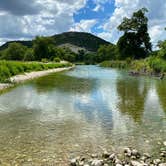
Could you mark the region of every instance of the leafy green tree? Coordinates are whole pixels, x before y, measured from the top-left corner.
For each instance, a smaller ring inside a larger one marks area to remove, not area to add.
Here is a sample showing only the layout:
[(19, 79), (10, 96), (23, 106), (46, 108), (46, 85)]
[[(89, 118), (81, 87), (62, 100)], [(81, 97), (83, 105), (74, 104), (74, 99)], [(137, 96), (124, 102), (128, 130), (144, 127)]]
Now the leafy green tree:
[(147, 8), (143, 8), (139, 10), (135, 12), (134, 12), (131, 18), (127, 18), (125, 17), (122, 22), (118, 27), (118, 31), (119, 30), (124, 32), (124, 34), (119, 40), (117, 44), (121, 59), (125, 59), (125, 58), (129, 57), (137, 59), (144, 58), (151, 52), (151, 48), (152, 46), (150, 42), (150, 38), (148, 32), (148, 19), (145, 15), (146, 11), (147, 13)]
[(36, 60), (40, 60), (44, 58), (45, 58), (49, 59), (50, 57), (50, 52), (52, 51), (53, 43), (54, 45), (54, 40), (52, 38), (48, 37), (36, 37), (34, 41), (33, 42), (34, 55)]
[(109, 44), (111, 45), (101, 45), (98, 50), (97, 52), (96, 61), (97, 62), (101, 62), (107, 60), (113, 60), (117, 59), (118, 53), (117, 54), (117, 49), (115, 45)]
[(26, 61), (34, 61), (35, 60), (34, 53), (33, 49), (32, 48), (28, 48), (30, 49), (27, 49), (25, 53), (24, 58), (23, 60)]
[(25, 52), (26, 54), (27, 47), (22, 45), (22, 44), (14, 42), (15, 43), (10, 43), (7, 49), (4, 50), (3, 55), (3, 59), (10, 60), (23, 60), (24, 58)]

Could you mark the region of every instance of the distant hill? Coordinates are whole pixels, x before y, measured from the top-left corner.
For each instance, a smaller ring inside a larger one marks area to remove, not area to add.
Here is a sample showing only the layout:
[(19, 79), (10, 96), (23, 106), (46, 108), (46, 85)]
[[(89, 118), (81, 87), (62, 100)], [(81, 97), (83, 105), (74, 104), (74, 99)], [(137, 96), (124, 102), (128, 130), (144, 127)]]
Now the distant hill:
[[(54, 45), (62, 47), (63, 46), (71, 48), (73, 50), (77, 50), (75, 51), (76, 53), (79, 49), (83, 49), (87, 51), (96, 52), (100, 45), (106, 45), (110, 44), (110, 43), (96, 36), (89, 33), (81, 32), (64, 32), (66, 33), (59, 34), (52, 36), (51, 36), (55, 41), (56, 44)], [(6, 43), (0, 47), (0, 50), (2, 50), (8, 47), (9, 43), (17, 42), (22, 44), (28, 47), (32, 47), (32, 41), (11, 41)]]

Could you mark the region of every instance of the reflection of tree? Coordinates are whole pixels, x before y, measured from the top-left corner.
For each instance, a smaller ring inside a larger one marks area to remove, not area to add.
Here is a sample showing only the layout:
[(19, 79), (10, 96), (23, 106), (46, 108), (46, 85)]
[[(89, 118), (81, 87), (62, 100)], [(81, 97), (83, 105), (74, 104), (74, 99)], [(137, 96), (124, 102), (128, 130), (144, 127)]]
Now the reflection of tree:
[(56, 88), (59, 90), (66, 92), (75, 93), (85, 93), (91, 91), (95, 84), (95, 81), (93, 80), (83, 78), (79, 78), (59, 73), (57, 73), (55, 74), (40, 78), (34, 81), (34, 84), (39, 92), (41, 92), (50, 91)]
[(159, 99), (164, 111), (166, 112), (166, 82), (165, 81), (161, 81), (156, 84), (157, 87), (156, 88), (159, 98)]
[(119, 102), (119, 108), (121, 112), (129, 115), (135, 120), (133, 121), (140, 122), (141, 120), (144, 109), (144, 104), (147, 93), (147, 87), (143, 84), (139, 84), (141, 83), (137, 80), (129, 80), (131, 81), (120, 79), (122, 80), (118, 80), (117, 85), (117, 90), (119, 97), (120, 101)]

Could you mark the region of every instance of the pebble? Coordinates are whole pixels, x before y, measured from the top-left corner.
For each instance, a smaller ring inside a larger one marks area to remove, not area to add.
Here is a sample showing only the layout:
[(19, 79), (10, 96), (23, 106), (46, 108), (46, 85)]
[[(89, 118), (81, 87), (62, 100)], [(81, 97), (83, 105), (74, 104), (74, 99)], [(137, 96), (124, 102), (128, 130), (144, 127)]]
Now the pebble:
[[(125, 148), (123, 154), (109, 153), (106, 151), (98, 155), (96, 154), (92, 154), (89, 159), (83, 157), (79, 157), (75, 158), (70, 161), (70, 166), (111, 166), (109, 165), (118, 166), (166, 166), (166, 150), (165, 148), (161, 148), (160, 151), (159, 156), (160, 154), (160, 158), (152, 159), (151, 155), (149, 153), (145, 153), (141, 154), (135, 149), (129, 148)], [(125, 157), (126, 156), (128, 157)]]
[(76, 166), (77, 164), (77, 159), (73, 159), (70, 161), (70, 165), (72, 166)]
[(103, 160), (95, 159), (94, 159), (91, 164), (93, 166), (102, 166), (103, 164)]

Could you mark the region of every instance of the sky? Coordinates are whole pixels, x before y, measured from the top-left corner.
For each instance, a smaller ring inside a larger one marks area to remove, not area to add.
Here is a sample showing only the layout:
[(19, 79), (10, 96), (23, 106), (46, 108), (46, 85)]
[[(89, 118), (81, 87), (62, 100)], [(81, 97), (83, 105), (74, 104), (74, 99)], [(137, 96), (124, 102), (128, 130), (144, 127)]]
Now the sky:
[(98, 36), (104, 39), (113, 43), (117, 42), (122, 33), (117, 30), (117, 27), (121, 22), (124, 17), (131, 17), (132, 13), (137, 10), (143, 7), (145, 7), (150, 11), (146, 14), (149, 20), (148, 27), (149, 25), (149, 33), (151, 38), (151, 42), (156, 45), (158, 41), (166, 39), (166, 32), (163, 27), (166, 27), (166, 0), (26, 0), (0, 0), (0, 46), (7, 41), (14, 40), (27, 40), (32, 39), (36, 36), (48, 36), (68, 31), (88, 32)]

